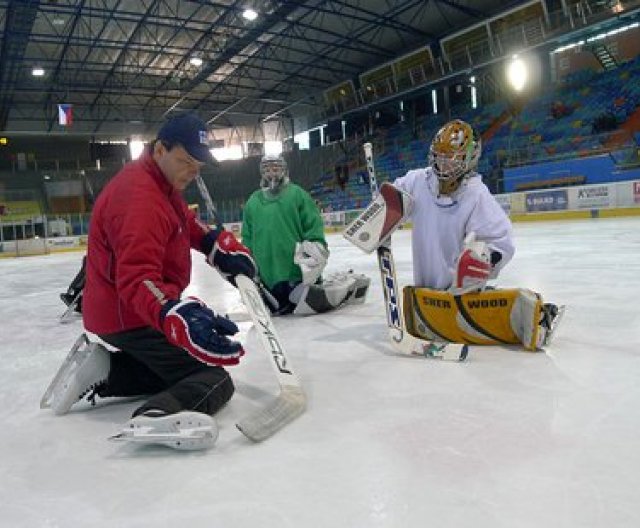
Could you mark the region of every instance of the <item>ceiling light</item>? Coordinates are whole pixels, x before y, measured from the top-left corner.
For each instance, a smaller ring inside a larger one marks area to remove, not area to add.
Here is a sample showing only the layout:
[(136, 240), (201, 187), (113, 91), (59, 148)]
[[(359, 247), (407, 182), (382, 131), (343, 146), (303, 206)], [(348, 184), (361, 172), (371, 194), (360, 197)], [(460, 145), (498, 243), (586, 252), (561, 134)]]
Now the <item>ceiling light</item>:
[(189, 61), (193, 66), (199, 67), (202, 65), (203, 61), (200, 57), (194, 57), (196, 56), (192, 57), (191, 57)]
[(258, 17), (258, 13), (254, 10), (250, 8), (243, 10), (242, 16), (246, 19), (250, 21), (254, 20)]
[(32, 75), (36, 77), (39, 77), (44, 76), (45, 72), (43, 68), (39, 67), (34, 67), (32, 70)]
[(57, 17), (59, 18), (55, 18), (52, 20), (52, 24), (57, 26), (61, 26), (65, 24), (65, 19), (63, 18), (61, 18)]
[(527, 83), (528, 75), (527, 67), (524, 61), (516, 56), (514, 56), (511, 62), (507, 66), (507, 77), (512, 87), (517, 91), (522, 91), (526, 84)]

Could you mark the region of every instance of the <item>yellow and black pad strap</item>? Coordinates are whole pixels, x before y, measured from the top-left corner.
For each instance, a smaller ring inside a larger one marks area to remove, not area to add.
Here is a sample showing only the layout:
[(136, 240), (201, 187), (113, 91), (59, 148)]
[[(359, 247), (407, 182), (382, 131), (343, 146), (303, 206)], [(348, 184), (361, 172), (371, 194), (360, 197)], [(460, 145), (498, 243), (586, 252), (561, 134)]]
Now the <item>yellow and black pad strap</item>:
[(422, 288), (406, 287), (404, 293), (407, 329), (412, 335), (425, 339), (436, 339), (459, 343), (483, 345), (502, 344), (520, 344), (521, 341), (511, 327), (511, 312), (519, 293), (519, 289), (493, 290), (456, 296), (448, 292)]

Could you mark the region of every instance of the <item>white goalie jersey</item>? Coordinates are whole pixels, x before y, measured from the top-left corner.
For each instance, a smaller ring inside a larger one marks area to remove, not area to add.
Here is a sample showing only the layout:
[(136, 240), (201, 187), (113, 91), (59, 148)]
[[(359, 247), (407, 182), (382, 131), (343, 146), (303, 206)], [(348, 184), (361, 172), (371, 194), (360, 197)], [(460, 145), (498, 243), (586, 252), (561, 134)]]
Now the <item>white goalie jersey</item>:
[(494, 267), (494, 276), (513, 256), (515, 249), (512, 238), (511, 224), (505, 213), (481, 180), (480, 175), (471, 176), (451, 198), (438, 198), (438, 187), (437, 178), (431, 168), (409, 171), (405, 176), (396, 180), (394, 186), (410, 194), (413, 199), (413, 206), (410, 216), (413, 226), (412, 238), (414, 281), (415, 286), (443, 290), (451, 285), (455, 261), (462, 251), (465, 235), (473, 231), (477, 239), (486, 242), (490, 250), (499, 252), (501, 256), (499, 263)]

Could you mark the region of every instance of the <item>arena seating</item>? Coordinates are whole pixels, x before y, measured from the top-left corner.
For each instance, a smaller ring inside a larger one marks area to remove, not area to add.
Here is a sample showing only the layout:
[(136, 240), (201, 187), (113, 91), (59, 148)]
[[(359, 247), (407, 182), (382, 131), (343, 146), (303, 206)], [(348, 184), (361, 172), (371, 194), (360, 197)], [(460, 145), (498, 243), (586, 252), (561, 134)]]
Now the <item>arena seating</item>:
[[(584, 70), (567, 76), (560, 84), (546, 88), (543, 92), (519, 109), (510, 108), (504, 99), (476, 110), (452, 108), (452, 117), (458, 117), (470, 123), (482, 134), (483, 152), (478, 171), (488, 180), (501, 175), (503, 167), (523, 165), (559, 159), (572, 159), (610, 152), (615, 163), (621, 166), (632, 166), (638, 162), (640, 137), (640, 55), (633, 60), (622, 64), (613, 70), (596, 73), (590, 70)], [(444, 116), (426, 116), (411, 129), (405, 122), (377, 132), (373, 139), (375, 154), (374, 158), (378, 182), (394, 180), (413, 168), (425, 166), (431, 137), (445, 121)], [(345, 210), (364, 206), (371, 200), (363, 158), (350, 162), (352, 176), (343, 189), (336, 185), (334, 175), (328, 171), (313, 185), (311, 192), (326, 210)], [(510, 187), (516, 190), (527, 190), (589, 183), (584, 176), (570, 174), (562, 177), (519, 181)], [(599, 133), (598, 122), (604, 122), (603, 116), (618, 128), (615, 132)], [(562, 102), (564, 112), (554, 112), (558, 101)]]

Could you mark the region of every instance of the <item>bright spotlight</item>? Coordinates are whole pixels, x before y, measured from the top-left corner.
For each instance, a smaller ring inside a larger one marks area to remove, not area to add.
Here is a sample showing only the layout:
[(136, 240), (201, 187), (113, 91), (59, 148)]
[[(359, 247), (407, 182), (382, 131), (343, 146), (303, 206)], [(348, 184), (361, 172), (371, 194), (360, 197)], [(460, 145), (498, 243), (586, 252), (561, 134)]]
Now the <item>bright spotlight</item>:
[(138, 140), (132, 140), (129, 144), (130, 152), (132, 160), (136, 160), (141, 155), (144, 150), (145, 146), (145, 142)]
[(282, 142), (278, 141), (266, 141), (264, 144), (264, 151), (265, 155), (280, 155), (283, 151), (283, 147)]
[(34, 67), (32, 70), (32, 75), (36, 77), (39, 77), (44, 76), (45, 72), (43, 68), (41, 67)]
[(194, 56), (189, 59), (190, 64), (196, 67), (200, 67), (203, 63), (203, 62), (202, 58), (195, 56)]
[(515, 55), (507, 67), (507, 77), (509, 82), (515, 91), (522, 91), (526, 84), (528, 79), (527, 67), (524, 61)]
[(251, 21), (255, 20), (258, 16), (258, 14), (255, 10), (248, 8), (243, 11), (242, 16), (246, 19), (250, 21)]

